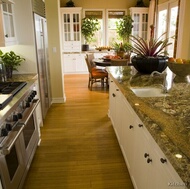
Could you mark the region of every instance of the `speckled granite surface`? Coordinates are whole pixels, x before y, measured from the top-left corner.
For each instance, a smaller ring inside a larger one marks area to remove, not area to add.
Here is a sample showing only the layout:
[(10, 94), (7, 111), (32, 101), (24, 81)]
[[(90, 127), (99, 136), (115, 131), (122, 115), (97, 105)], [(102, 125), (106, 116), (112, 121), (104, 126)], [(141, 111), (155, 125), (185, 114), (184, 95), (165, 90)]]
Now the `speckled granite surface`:
[[(137, 97), (132, 91), (129, 87), (137, 87), (152, 86), (160, 88), (163, 83), (163, 75), (157, 75), (151, 78), (150, 75), (144, 75), (137, 73), (133, 67), (107, 67), (108, 72), (118, 86), (137, 114), (151, 134), (166, 156), (184, 182), (187, 186), (187, 188), (190, 188), (190, 82), (190, 78), (178, 78), (173, 75), (170, 70), (166, 70), (167, 72), (167, 77), (168, 85), (170, 89), (167, 96), (159, 97)], [(176, 154), (182, 155), (182, 158), (177, 158)]]
[(13, 74), (13, 77), (8, 79), (8, 81), (26, 81), (35, 80), (39, 77), (38, 76), (35, 72), (34, 74)]

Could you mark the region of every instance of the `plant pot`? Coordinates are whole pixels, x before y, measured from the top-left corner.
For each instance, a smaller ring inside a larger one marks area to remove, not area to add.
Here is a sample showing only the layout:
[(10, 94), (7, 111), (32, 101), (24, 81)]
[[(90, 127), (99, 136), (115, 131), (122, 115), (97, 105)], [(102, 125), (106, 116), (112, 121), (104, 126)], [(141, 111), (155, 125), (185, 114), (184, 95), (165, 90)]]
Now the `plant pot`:
[(6, 67), (6, 77), (8, 78), (12, 78), (12, 75), (13, 71), (12, 67)]
[(168, 57), (164, 56), (152, 57), (133, 56), (131, 59), (131, 61), (136, 70), (141, 73), (146, 74), (150, 74), (154, 71), (162, 72), (166, 69), (167, 65), (167, 61)]
[(83, 44), (82, 47), (82, 51), (89, 51), (89, 45), (87, 44)]

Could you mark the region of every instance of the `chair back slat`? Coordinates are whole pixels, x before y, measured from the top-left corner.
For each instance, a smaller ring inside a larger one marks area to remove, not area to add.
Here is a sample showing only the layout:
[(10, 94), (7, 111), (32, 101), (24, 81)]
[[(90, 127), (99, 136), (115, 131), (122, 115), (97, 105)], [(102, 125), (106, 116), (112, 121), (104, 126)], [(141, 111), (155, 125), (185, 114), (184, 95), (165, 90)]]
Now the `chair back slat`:
[(94, 57), (94, 53), (89, 53), (86, 55), (88, 60), (91, 65), (91, 67), (95, 67), (96, 66), (94, 62), (93, 61)]
[(89, 73), (91, 73), (92, 69), (92, 67), (90, 63), (91, 62), (89, 62), (87, 57), (85, 57), (85, 59)]

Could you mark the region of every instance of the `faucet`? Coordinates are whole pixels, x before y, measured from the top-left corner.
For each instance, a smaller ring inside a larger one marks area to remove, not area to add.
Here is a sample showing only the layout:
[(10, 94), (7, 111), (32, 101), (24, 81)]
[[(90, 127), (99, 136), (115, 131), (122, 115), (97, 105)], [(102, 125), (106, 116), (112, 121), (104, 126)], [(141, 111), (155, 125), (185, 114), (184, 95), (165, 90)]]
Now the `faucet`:
[(150, 75), (150, 77), (152, 77), (157, 74), (159, 75), (163, 75), (164, 77), (163, 83), (162, 88), (163, 86), (162, 92), (164, 93), (168, 93), (168, 83), (166, 77), (167, 77), (167, 73), (165, 72), (163, 72), (161, 73), (157, 71), (153, 71)]

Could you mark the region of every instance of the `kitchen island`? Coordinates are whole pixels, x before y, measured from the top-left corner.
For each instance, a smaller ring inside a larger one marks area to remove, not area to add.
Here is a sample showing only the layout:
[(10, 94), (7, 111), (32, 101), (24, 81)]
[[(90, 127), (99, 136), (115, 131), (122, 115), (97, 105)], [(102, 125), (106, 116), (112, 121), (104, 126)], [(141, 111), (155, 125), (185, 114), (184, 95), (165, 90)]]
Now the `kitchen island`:
[[(106, 67), (110, 77), (110, 80), (114, 82), (118, 89), (122, 94), (140, 119), (159, 147), (180, 177), (187, 188), (190, 188), (190, 120), (190, 83), (188, 83), (188, 76), (186, 80), (179, 78), (175, 77), (169, 69), (167, 71), (168, 76), (172, 76), (167, 81), (170, 85), (169, 89), (168, 94), (164, 95), (160, 97), (139, 97), (130, 89), (132, 88), (151, 87), (162, 88), (163, 83), (163, 79), (164, 79), (162, 75), (158, 75), (151, 77), (149, 75), (145, 75), (139, 74), (133, 67), (127, 66), (122, 67)], [(175, 183), (171, 186), (177, 185), (175, 186), (181, 185), (181, 183)]]

